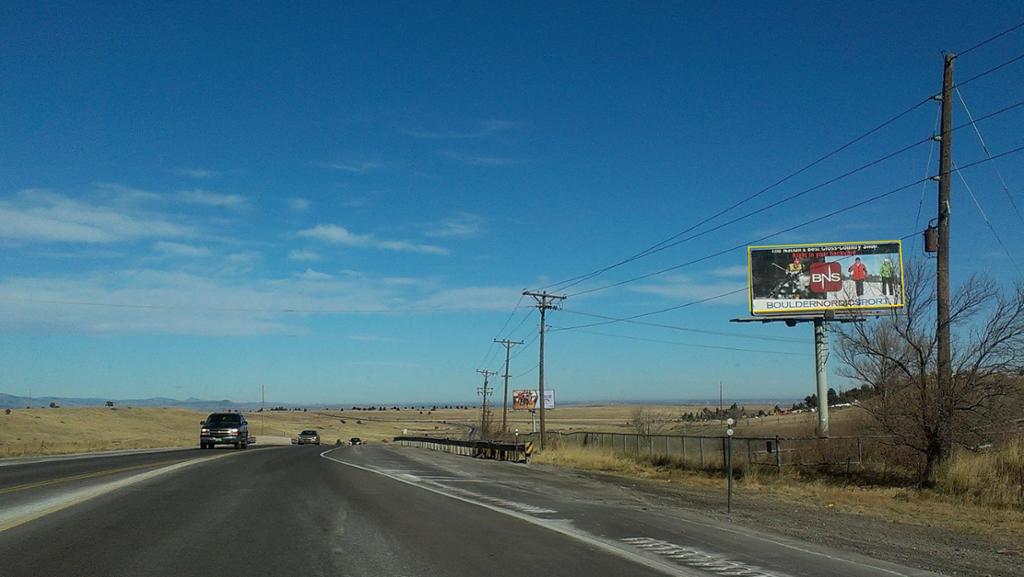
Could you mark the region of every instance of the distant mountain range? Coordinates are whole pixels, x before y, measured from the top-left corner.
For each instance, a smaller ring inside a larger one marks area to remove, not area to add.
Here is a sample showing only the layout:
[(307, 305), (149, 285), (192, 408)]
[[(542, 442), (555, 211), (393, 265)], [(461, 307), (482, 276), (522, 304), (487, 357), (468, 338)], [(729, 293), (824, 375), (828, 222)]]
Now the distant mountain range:
[[(0, 393), (0, 408), (48, 407), (51, 401), (61, 407), (103, 407), (107, 401), (111, 400), (119, 407), (163, 407), (208, 410), (232, 409), (252, 411), (260, 408), (260, 402), (237, 402), (226, 399), (216, 400), (205, 400), (192, 397), (182, 400), (160, 397), (136, 399), (82, 398), (45, 396), (32, 398)], [(608, 400), (563, 402), (560, 406), (611, 405), (717, 405), (719, 399), (663, 400), (650, 400), (636, 399), (612, 401)], [(740, 405), (771, 405), (777, 403), (785, 407), (799, 400), (783, 398), (779, 399), (726, 399), (726, 407), (734, 402)], [(464, 405), (475, 408), (479, 406), (470, 401), (434, 402), (398, 403), (401, 407), (426, 406)], [(336, 407), (343, 406), (336, 403), (317, 404), (268, 402), (267, 408), (282, 405), (288, 407)], [(391, 406), (395, 403), (355, 403), (355, 406)], [(354, 404), (343, 404), (346, 408)]]
[(208, 400), (193, 398), (182, 400), (158, 397), (139, 399), (82, 398), (64, 397), (26, 397), (0, 393), (0, 408), (48, 407), (51, 402), (61, 407), (104, 407), (107, 401), (113, 401), (116, 407), (167, 407), (203, 410), (226, 409), (252, 410), (259, 408), (260, 403), (238, 403), (227, 399), (217, 400)]

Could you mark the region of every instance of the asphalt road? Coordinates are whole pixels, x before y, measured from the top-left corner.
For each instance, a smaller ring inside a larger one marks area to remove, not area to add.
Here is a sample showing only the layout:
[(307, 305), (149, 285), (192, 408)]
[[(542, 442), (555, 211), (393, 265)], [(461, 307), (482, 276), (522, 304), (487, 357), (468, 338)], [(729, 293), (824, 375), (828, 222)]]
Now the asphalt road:
[(373, 445), (360, 447), (271, 447), (241, 451), (186, 451), (0, 466), (0, 574), (7, 576), (146, 576), (150, 575), (343, 576), (573, 576), (676, 575), (893, 577), (931, 574), (732, 528), (674, 511), (650, 509), (623, 488), (515, 464), (481, 461), (418, 449)]

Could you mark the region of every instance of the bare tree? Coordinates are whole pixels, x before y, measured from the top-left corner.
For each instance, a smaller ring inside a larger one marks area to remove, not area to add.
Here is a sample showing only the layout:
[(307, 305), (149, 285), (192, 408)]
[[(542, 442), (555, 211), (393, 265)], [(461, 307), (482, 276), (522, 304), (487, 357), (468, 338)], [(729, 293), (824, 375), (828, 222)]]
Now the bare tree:
[(1019, 375), (1024, 363), (1024, 285), (1018, 283), (1012, 291), (1002, 291), (989, 277), (971, 276), (958, 291), (951, 301), (950, 322), (954, 376), (949, 383), (938, 379), (934, 284), (923, 263), (918, 261), (909, 264), (905, 280), (906, 304), (903, 309), (870, 321), (858, 323), (838, 332), (838, 353), (844, 363), (841, 374), (875, 389), (877, 395), (862, 405), (874, 418), (882, 430), (893, 437), (897, 443), (920, 453), (925, 461), (920, 473), (922, 485), (933, 485), (937, 468), (955, 445), (971, 446), (982, 442), (987, 425), (1002, 418), (1012, 398), (1020, 394)]
[(650, 435), (659, 433), (668, 417), (660, 412), (642, 407), (637, 407), (632, 414), (632, 419), (630, 423), (636, 433), (640, 435)]

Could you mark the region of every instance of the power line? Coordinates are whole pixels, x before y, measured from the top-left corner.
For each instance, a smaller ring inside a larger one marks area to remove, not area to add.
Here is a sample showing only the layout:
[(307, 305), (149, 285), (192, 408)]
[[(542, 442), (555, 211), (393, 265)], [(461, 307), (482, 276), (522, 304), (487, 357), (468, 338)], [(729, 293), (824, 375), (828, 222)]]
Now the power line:
[(958, 57), (961, 57), (995, 40), (999, 38), (1015, 31), (1023, 27), (1024, 27), (1024, 22), (1021, 22), (1012, 27), (1007, 29), (984, 40), (968, 48), (957, 53)]
[[(959, 88), (955, 90), (963, 108), (970, 120), (971, 124), (983, 150), (989, 158), (991, 153), (970, 110), (967, 105)], [(1012, 206), (1017, 217), (1024, 225), (1024, 219), (1011, 193), (999, 168), (997, 163), (992, 162), (992, 166), (999, 180), (1003, 190)]]
[[(689, 261), (613, 283), (576, 292), (568, 295), (570, 297), (601, 291), (657, 276), (695, 264), (769, 239), (774, 237), (838, 215), (913, 187), (931, 179), (927, 177), (873, 196), (864, 200), (830, 212), (823, 215), (766, 235)], [(990, 157), (975, 161), (959, 167), (957, 171), (973, 167), (1002, 157), (1011, 155), (1024, 150), (1024, 145)]]
[(633, 255), (613, 264), (588, 273), (548, 285), (544, 288), (560, 287), (561, 291), (618, 267), (653, 253), (657, 251), (660, 247), (750, 201), (786, 182), (841, 152), (907, 115), (932, 100), (930, 96), (904, 110), (864, 133), (850, 140), (809, 163), (739, 201), (683, 230)]
[(1022, 53), (1009, 60), (988, 69), (964, 81), (958, 83), (954, 85), (954, 88), (964, 86), (979, 79), (995, 72), (1005, 67), (1024, 59), (1024, 53)]
[[(990, 221), (975, 194), (961, 172), (957, 171), (957, 173), (969, 194), (973, 200), (981, 215), (983, 220), (1010, 261), (1019, 274), (1021, 270), (1016, 261), (998, 233)], [(955, 160), (952, 167), (956, 168)]]
[(623, 335), (584, 330), (579, 330), (581, 333), (647, 342), (667, 344), (679, 346), (706, 349), (723, 350), (735, 352), (742, 352), (761, 353), (777, 355), (798, 356), (812, 356), (807, 353), (799, 353), (787, 352), (763, 349), (755, 349), (709, 345), (704, 345), (657, 339), (627, 335)]
[[(747, 291), (748, 287), (744, 286), (730, 291), (702, 299), (639, 314), (624, 318), (606, 317), (605, 321), (552, 329), (552, 332), (557, 331), (573, 330), (623, 322), (638, 324), (649, 324), (653, 326), (659, 326), (658, 324), (652, 323), (642, 323), (635, 320), (636, 319), (681, 309), (726, 297), (742, 292)], [(919, 235), (924, 231), (918, 230), (899, 238), (902, 241)], [(672, 325), (663, 325), (668, 329)], [(1024, 150), (1023, 146), (1018, 150)], [(579, 313), (575, 311), (564, 311), (567, 312), (574, 312)], [(601, 315), (589, 315), (599, 317)]]
[(633, 320), (566, 309), (562, 309), (563, 312), (573, 314), (606, 320), (673, 330), (694, 333), (736, 338), (742, 338), (756, 340), (806, 344), (810, 342), (809, 340), (790, 337), (778, 337), (762, 336), (730, 332), (706, 330), (667, 324)]
[[(560, 290), (570, 288), (615, 268), (695, 239), (776, 207), (812, 192), (833, 184), (881, 163), (927, 142), (934, 142), (934, 137), (930, 136), (909, 144), (839, 175), (800, 191), (789, 195), (770, 204), (681, 239), (679, 237), (749, 201), (770, 189), (771, 187), (763, 189), (757, 193), (744, 199), (724, 210), (640, 252), (606, 267), (549, 286), (563, 285)], [(1024, 99), (980, 117), (973, 122), (964, 123), (954, 128), (954, 132), (978, 122), (996, 117), (1024, 105)], [(581, 292), (572, 294), (586, 294)]]
[[(922, 182), (919, 202), (914, 224), (915, 229), (920, 226), (920, 219), (923, 208), (924, 198), (928, 182)], [(929, 149), (929, 154), (925, 169), (925, 176), (929, 176), (931, 169), (931, 163), (933, 159), (935, 150), (935, 139)], [(939, 128), (941, 115), (941, 108), (936, 109), (936, 116), (933, 130), (933, 134), (937, 132)], [(916, 246), (916, 238), (913, 246)]]
[(512, 354), (510, 360), (514, 360), (520, 355), (527, 351), (539, 338), (539, 333), (534, 333), (531, 339), (525, 343), (522, 347)]
[[(525, 296), (521, 294), (516, 304), (498, 332), (495, 340), (499, 338), (512, 319), (519, 308)], [(492, 341), (479, 366), (486, 366), (493, 354), (496, 342)]]
[(539, 368), (539, 363), (538, 363), (528, 370), (524, 372), (514, 376), (513, 379), (518, 379), (522, 377), (526, 376), (532, 373)]
[(720, 294), (653, 311), (643, 313), (619, 319), (613, 319), (592, 323), (556, 329), (551, 330), (556, 331), (572, 330), (617, 323), (620, 322), (628, 322), (636, 319), (681, 309), (726, 297), (742, 292), (748, 291), (748, 287), (744, 286), (739, 288)]

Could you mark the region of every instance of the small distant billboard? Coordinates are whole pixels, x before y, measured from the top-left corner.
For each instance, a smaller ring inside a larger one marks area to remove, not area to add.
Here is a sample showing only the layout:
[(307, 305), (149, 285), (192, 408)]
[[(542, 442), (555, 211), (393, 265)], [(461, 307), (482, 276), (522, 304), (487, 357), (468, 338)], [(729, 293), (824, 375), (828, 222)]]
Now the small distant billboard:
[(833, 311), (898, 308), (904, 306), (902, 251), (901, 240), (760, 246), (748, 246), (748, 283), (750, 310), (753, 315), (795, 315)]
[[(538, 404), (539, 394), (537, 390), (513, 390), (513, 410), (534, 410), (538, 408)], [(555, 409), (555, 404), (554, 397), (556, 392), (552, 389), (546, 389), (544, 393), (544, 409)]]

